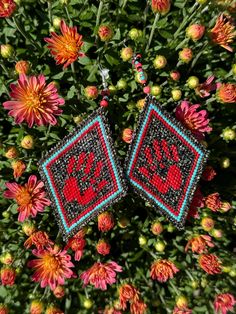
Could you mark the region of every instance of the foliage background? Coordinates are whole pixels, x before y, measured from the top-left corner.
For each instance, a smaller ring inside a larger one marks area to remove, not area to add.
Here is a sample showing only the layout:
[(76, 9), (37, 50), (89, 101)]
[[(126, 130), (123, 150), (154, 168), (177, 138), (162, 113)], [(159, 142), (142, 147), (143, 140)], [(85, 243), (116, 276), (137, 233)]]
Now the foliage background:
[[(194, 1), (173, 0), (170, 12), (166, 15), (159, 18), (151, 45), (146, 53), (145, 50), (155, 16), (147, 2), (134, 0), (96, 1), (80, 0), (62, 1), (45, 1), (21, 0), (13, 18), (0, 20), (0, 44), (10, 43), (14, 48), (15, 54), (9, 59), (1, 59), (0, 86), (1, 103), (8, 99), (9, 84), (18, 78), (13, 68), (17, 60), (30, 60), (32, 74), (44, 73), (48, 81), (56, 81), (59, 87), (59, 93), (66, 101), (58, 125), (51, 127), (34, 127), (30, 130), (26, 124), (16, 125), (0, 105), (0, 124), (2, 160), (0, 165), (1, 189), (5, 190), (5, 182), (13, 180), (11, 164), (4, 156), (6, 148), (13, 145), (19, 150), (21, 159), (27, 163), (27, 170), (18, 181), (23, 184), (31, 173), (37, 174), (37, 162), (45, 151), (76, 126), (73, 118), (80, 115), (86, 116), (99, 106), (99, 100), (88, 100), (84, 95), (84, 88), (88, 85), (95, 85), (101, 88), (98, 64), (109, 69), (109, 84), (115, 86), (120, 79), (127, 81), (127, 87), (113, 94), (108, 108), (116, 147), (120, 158), (124, 159), (128, 145), (122, 141), (121, 134), (123, 129), (129, 127), (134, 128), (139, 114), (136, 102), (144, 97), (141, 86), (135, 81), (131, 63), (122, 61), (120, 54), (124, 41), (136, 52), (142, 52), (142, 61), (150, 83), (161, 85), (163, 89), (159, 101), (170, 112), (179, 104), (171, 99), (171, 90), (176, 87), (180, 88), (183, 94), (182, 99), (187, 99), (194, 103), (199, 103), (209, 111), (213, 130), (206, 140), (211, 153), (209, 163), (217, 170), (217, 176), (211, 183), (201, 183), (204, 196), (218, 191), (223, 199), (232, 202), (235, 195), (235, 141), (227, 142), (220, 136), (225, 126), (233, 127), (235, 120), (235, 105), (221, 104), (215, 98), (201, 99), (186, 84), (188, 77), (195, 74), (202, 83), (209, 75), (214, 74), (219, 82), (233, 82), (235, 78), (231, 69), (236, 60), (235, 55), (217, 46), (213, 46), (207, 33), (198, 43), (185, 38), (185, 28), (196, 21), (206, 26), (208, 31), (213, 27), (217, 16), (224, 8), (217, 6), (215, 1), (207, 1), (202, 6)], [(129, 279), (142, 292), (142, 296), (148, 307), (148, 313), (171, 313), (175, 304), (175, 299), (178, 294), (185, 294), (194, 313), (214, 313), (212, 303), (217, 292), (235, 292), (236, 261), (234, 236), (236, 228), (235, 209), (231, 209), (228, 213), (212, 213), (207, 207), (200, 210), (200, 218), (187, 223), (184, 231), (178, 231), (139, 198), (130, 193), (126, 198), (113, 207), (113, 212), (118, 222), (121, 217), (127, 217), (130, 222), (126, 228), (120, 228), (118, 224), (106, 235), (112, 247), (110, 256), (102, 258), (96, 252), (96, 244), (101, 235), (97, 228), (97, 221), (90, 222), (90, 232), (86, 236), (87, 243), (82, 260), (75, 265), (78, 274), (92, 265), (95, 261), (111, 259), (124, 267), (124, 272), (118, 275), (119, 281)], [(0, 238), (2, 252), (9, 251), (15, 256), (14, 265), (17, 269), (16, 285), (9, 287), (0, 286), (0, 301), (9, 304), (12, 313), (28, 313), (31, 300), (39, 297), (47, 304), (54, 301), (66, 313), (97, 313), (99, 308), (103, 308), (117, 299), (117, 285), (112, 285), (105, 293), (88, 286), (85, 290), (80, 279), (68, 280), (66, 287), (66, 296), (58, 302), (48, 288), (42, 289), (30, 280), (32, 271), (25, 266), (31, 253), (24, 248), (23, 244), (26, 238), (17, 219), (16, 204), (1, 197), (0, 202), (3, 214), (0, 224), (1, 231)], [(79, 28), (85, 42), (83, 50), (87, 55), (74, 64), (74, 74), (70, 67), (64, 71), (56, 65), (47, 48), (43, 38), (48, 37), (54, 17), (59, 17)], [(223, 262), (223, 266), (229, 266), (230, 272), (212, 276), (204, 273), (197, 264), (197, 256), (191, 252), (184, 252), (188, 237), (194, 234), (206, 234), (201, 227), (201, 220), (204, 215), (212, 216), (216, 223), (215, 227), (224, 231), (221, 239), (214, 239), (216, 246), (212, 250)], [(155, 256), (171, 258), (181, 270), (173, 279), (165, 284), (160, 284), (151, 280), (149, 270)], [(35, 220), (38, 228), (47, 231), (52, 239), (62, 244), (50, 207), (42, 214), (38, 214)], [(107, 43), (100, 42), (96, 34), (100, 23), (110, 24), (115, 32), (112, 40)], [(178, 64), (178, 51), (185, 46), (192, 48), (194, 53), (193, 61), (188, 64)], [(153, 60), (158, 53), (167, 57), (168, 65), (162, 70), (153, 69)], [(156, 219), (162, 222), (165, 230), (158, 238), (150, 232), (151, 223)], [(22, 138), (28, 134), (33, 136), (35, 140), (34, 150), (25, 150), (20, 145)], [(134, 41), (129, 38), (128, 33), (134, 26), (144, 33), (139, 41)], [(177, 68), (181, 73), (180, 82), (174, 82), (169, 79), (169, 72)], [(165, 252), (156, 252), (154, 245), (157, 240), (166, 241)], [(86, 296), (93, 300), (93, 308), (86, 310), (82, 305)], [(222, 168), (222, 157), (229, 157), (232, 165), (226, 169)], [(21, 26), (30, 40), (25, 39), (16, 27), (13, 19)], [(148, 241), (144, 247), (139, 246), (139, 238), (142, 234)]]

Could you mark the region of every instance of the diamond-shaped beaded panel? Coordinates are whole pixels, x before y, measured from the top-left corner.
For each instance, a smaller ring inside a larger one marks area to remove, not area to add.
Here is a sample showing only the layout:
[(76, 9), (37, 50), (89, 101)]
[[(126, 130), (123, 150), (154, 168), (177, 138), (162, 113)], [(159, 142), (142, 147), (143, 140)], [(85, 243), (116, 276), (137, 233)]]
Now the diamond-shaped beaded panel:
[(192, 135), (192, 134), (170, 115), (161, 108), (151, 96), (147, 96), (146, 101), (145, 108), (141, 114), (140, 118), (126, 161), (127, 177), (130, 183), (137, 193), (163, 214), (180, 229), (184, 225), (190, 202), (192, 198), (208, 155), (206, 150)]
[(92, 218), (96, 216), (117, 201), (126, 194), (126, 187), (122, 170), (118, 163), (103, 107), (91, 115), (76, 129), (57, 144), (39, 163), (39, 171), (44, 182), (50, 198), (58, 224), (66, 240), (73, 235)]

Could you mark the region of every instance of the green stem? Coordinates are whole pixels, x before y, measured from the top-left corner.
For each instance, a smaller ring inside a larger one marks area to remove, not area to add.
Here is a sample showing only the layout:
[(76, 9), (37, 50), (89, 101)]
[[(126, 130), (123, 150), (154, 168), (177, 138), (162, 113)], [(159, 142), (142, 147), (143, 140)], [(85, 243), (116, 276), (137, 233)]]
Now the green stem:
[(10, 75), (7, 69), (3, 63), (2, 64), (2, 60), (0, 64), (2, 68), (5, 72), (8, 77), (10, 76)]
[(180, 295), (180, 293), (173, 283), (172, 283), (171, 279), (168, 281), (170, 285), (177, 295)]
[(70, 26), (72, 26), (72, 22), (68, 9), (66, 5), (65, 6), (65, 10), (67, 17), (69, 21)]
[(194, 278), (193, 277), (187, 269), (185, 269), (185, 271), (189, 278), (193, 281), (194, 281)]
[(48, 3), (48, 16), (50, 24), (52, 25), (52, 4), (50, 0), (46, 3)]
[(124, 0), (122, 5), (122, 9), (123, 11), (127, 3), (127, 0)]
[(191, 66), (189, 70), (189, 72), (192, 70), (195, 65), (202, 54), (205, 50), (205, 49), (208, 45), (208, 42), (204, 44), (198, 53), (192, 61)]
[[(194, 16), (198, 11), (199, 10), (195, 10), (196, 6), (198, 6), (198, 2), (197, 4), (196, 2), (192, 8), (189, 13), (192, 15), (187, 15), (182, 22), (177, 30), (174, 34), (174, 38), (176, 38), (183, 28), (184, 28), (188, 21), (191, 21)], [(201, 8), (200, 6), (199, 8)]]
[(17, 29), (25, 39), (30, 41), (30, 42), (36, 49), (40, 49), (41, 48), (38, 44), (38, 43), (33, 40), (31, 36), (30, 38), (23, 29), (15, 18), (14, 16), (13, 18), (12, 18), (15, 25)]
[(151, 32), (150, 34), (148, 43), (146, 47), (145, 52), (147, 52), (149, 48), (153, 38), (154, 32), (156, 28), (156, 25), (159, 19), (159, 13), (156, 13), (153, 25), (152, 26)]
[(96, 21), (96, 27), (99, 25), (100, 21), (101, 14), (103, 6), (103, 1), (100, 1), (97, 14)]

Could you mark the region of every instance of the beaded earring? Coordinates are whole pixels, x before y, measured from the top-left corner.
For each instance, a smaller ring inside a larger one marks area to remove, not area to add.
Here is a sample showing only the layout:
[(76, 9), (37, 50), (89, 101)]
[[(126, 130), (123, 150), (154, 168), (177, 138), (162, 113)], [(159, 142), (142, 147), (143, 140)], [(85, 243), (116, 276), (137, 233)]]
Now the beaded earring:
[(85, 120), (71, 133), (65, 137), (42, 158), (39, 163), (39, 171), (48, 193), (54, 210), (55, 217), (63, 236), (66, 241), (75, 234), (93, 218), (126, 195), (126, 186), (122, 169), (119, 164), (114, 147), (109, 126), (104, 107), (108, 106), (109, 96), (107, 87), (105, 83), (105, 76), (103, 72), (103, 84), (104, 88), (102, 94), (101, 107), (93, 113)]
[(141, 63), (141, 54), (133, 56), (133, 64), (139, 74), (139, 79), (143, 86), (144, 93), (147, 94), (144, 108), (140, 116), (126, 160), (126, 172), (128, 180), (135, 191), (139, 195), (158, 211), (164, 215), (181, 230), (183, 228), (188, 211), (188, 209), (208, 155), (208, 151), (204, 147), (195, 137), (174, 118), (164, 110), (150, 94), (150, 86), (148, 86)]

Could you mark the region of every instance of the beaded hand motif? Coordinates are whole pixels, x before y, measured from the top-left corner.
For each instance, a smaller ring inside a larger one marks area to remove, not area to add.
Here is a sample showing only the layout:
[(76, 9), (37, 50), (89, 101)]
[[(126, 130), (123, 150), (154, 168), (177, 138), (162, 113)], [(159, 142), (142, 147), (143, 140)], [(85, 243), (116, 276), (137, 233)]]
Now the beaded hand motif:
[(104, 109), (100, 108), (95, 113), (91, 114), (87, 120), (83, 121), (81, 125), (54, 147), (39, 163), (39, 171), (44, 182), (53, 206), (55, 215), (65, 240), (72, 236), (91, 219), (96, 216), (121, 198), (126, 194), (126, 186), (123, 177), (123, 173), (118, 163), (106, 118), (104, 113)]
[(191, 133), (172, 117), (158, 106), (155, 99), (150, 96), (147, 96), (144, 110), (141, 114), (139, 122), (126, 161), (127, 177), (130, 183), (137, 193), (163, 214), (179, 228), (183, 227), (189, 206), (208, 155), (206, 149), (193, 137)]

